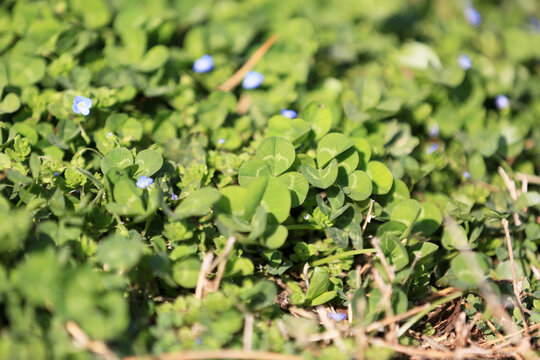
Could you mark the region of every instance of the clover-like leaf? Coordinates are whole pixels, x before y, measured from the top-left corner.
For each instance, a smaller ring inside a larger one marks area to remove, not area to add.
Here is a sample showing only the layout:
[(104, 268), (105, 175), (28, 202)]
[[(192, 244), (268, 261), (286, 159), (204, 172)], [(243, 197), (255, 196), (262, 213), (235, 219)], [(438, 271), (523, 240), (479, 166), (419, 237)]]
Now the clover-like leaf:
[(382, 163), (378, 161), (370, 161), (367, 165), (367, 174), (371, 177), (373, 184), (373, 193), (377, 195), (385, 194), (389, 192), (392, 187), (393, 182), (393, 178), (392, 174), (388, 168)]
[(219, 191), (210, 187), (206, 187), (197, 190), (192, 193), (180, 203), (174, 211), (177, 216), (181, 218), (184, 218), (192, 216), (200, 216), (204, 215), (210, 211), (210, 207), (214, 204), (220, 199), (221, 195)]
[(301, 172), (309, 183), (316, 187), (320, 188), (325, 189), (329, 187), (334, 184), (336, 180), (338, 175), (338, 171), (337, 160), (333, 159), (324, 169), (317, 169), (305, 164), (300, 167)]
[(305, 177), (301, 174), (297, 172), (286, 172), (277, 178), (286, 185), (290, 191), (291, 195), (291, 207), (296, 207), (301, 205), (305, 200), (309, 190), (309, 184)]
[(137, 177), (143, 175), (149, 177), (156, 173), (162, 166), (163, 162), (163, 158), (159, 152), (155, 150), (143, 150), (137, 154), (135, 160), (135, 164), (140, 165), (135, 176)]
[(102, 172), (106, 175), (112, 168), (118, 168), (123, 169), (133, 165), (133, 156), (129, 150), (125, 148), (121, 147), (119, 148), (115, 148), (105, 155), (101, 162), (101, 168)]
[(324, 136), (319, 142), (317, 149), (317, 158), (318, 166), (321, 168), (327, 165), (329, 161), (333, 159), (345, 151), (353, 146), (353, 142), (346, 136), (342, 134), (338, 133), (331, 133)]
[(295, 157), (295, 152), (294, 147), (290, 141), (280, 137), (271, 137), (263, 140), (256, 151), (256, 158), (266, 163), (270, 168), (273, 175), (277, 176), (286, 171), (293, 164)]

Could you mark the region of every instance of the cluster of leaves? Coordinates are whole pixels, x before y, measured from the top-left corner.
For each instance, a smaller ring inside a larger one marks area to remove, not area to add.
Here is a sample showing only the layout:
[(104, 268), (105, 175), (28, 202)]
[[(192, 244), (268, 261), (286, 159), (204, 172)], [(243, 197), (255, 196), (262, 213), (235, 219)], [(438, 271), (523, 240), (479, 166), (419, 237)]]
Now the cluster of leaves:
[[(324, 331), (316, 320), (292, 317), (287, 308), (333, 307), (344, 313), (350, 304), (354, 318), (351, 327), (407, 311), (438, 290), (452, 285), (470, 293), (462, 305), (468, 316), (486, 312), (478, 326), (488, 340), (496, 335), (485, 321), (492, 317), (477, 289), (486, 287), (501, 298), (512, 298), (512, 268), (500, 219), (510, 219), (517, 272), (528, 324), (540, 321), (540, 296), (538, 244), (540, 238), (539, 211), (540, 119), (540, 39), (538, 19), (526, 20), (540, 8), (533, 2), (481, 2), (482, 24), (473, 28), (464, 17), (460, 2), (325, 1), (95, 0), (4, 0), (0, 6), (0, 232), (0, 358), (90, 358), (92, 353), (75, 346), (64, 324), (74, 320), (90, 338), (104, 341), (119, 354), (154, 354), (193, 349), (241, 348), (245, 314), (255, 314), (252, 348), (322, 358), (349, 358), (356, 345), (353, 338), (345, 338), (342, 346), (313, 347), (310, 337)], [(262, 85), (256, 89), (216, 90), (274, 33), (278, 39), (253, 69), (265, 76)], [(205, 254), (224, 255), (226, 263), (219, 288), (203, 297), (194, 297)], [(89, 116), (74, 112), (74, 97), (84, 95), (92, 100)], [(193, 62), (206, 54), (212, 54), (213, 71), (194, 72)], [(514, 306), (510, 315), (521, 328), (525, 323), (519, 310)], [(294, 119), (277, 114), (285, 107), (299, 111)], [(459, 66), (458, 54), (468, 54), (473, 66)], [(413, 342), (406, 332), (414, 323), (398, 334), (403, 343)], [(365, 354), (383, 356), (382, 348), (368, 347)], [(510, 100), (504, 107), (494, 100), (502, 93)], [(436, 324), (417, 326), (427, 333)], [(232, 249), (227, 249), (228, 238), (236, 241)]]

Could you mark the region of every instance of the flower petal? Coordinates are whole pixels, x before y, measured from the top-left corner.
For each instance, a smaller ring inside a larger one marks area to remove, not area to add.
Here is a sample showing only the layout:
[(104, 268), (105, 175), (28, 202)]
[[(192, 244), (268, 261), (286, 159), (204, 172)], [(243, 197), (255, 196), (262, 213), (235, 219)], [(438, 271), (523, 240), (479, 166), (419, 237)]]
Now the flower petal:
[(82, 96), (75, 96), (74, 100), (73, 101), (74, 104), (77, 104), (84, 100), (84, 97)]
[(92, 107), (93, 103), (91, 99), (89, 98), (83, 98), (83, 100), (82, 101), (85, 106), (89, 108)]
[(72, 106), (72, 110), (77, 114), (80, 114), (81, 113), (77, 104), (74, 103)]

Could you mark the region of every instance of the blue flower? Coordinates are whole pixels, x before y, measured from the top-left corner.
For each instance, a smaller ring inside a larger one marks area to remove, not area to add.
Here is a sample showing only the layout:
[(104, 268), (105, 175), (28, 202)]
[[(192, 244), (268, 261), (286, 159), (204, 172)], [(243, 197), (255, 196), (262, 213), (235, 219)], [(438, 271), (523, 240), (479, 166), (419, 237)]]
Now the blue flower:
[(53, 176), (54, 175), (56, 177), (57, 177), (61, 174), (58, 172), (54, 172)]
[(91, 106), (92, 108), (93, 103), (91, 99), (90, 98), (86, 98), (82, 96), (75, 96), (72, 107), (73, 110), (76, 114), (89, 115), (90, 111)]
[(471, 175), (468, 171), (465, 171), (464, 170), (463, 175), (466, 179), (468, 179), (472, 176)]
[(460, 54), (458, 57), (458, 63), (460, 67), (464, 70), (468, 70), (470, 69), (472, 65), (472, 61), (470, 57), (468, 55), (464, 54)]
[(429, 136), (433, 138), (437, 137), (439, 134), (439, 126), (436, 124), (429, 128)]
[(438, 144), (436, 143), (432, 144), (427, 150), (427, 153), (430, 154), (434, 153), (438, 148)]
[(142, 189), (144, 189), (148, 187), (152, 184), (154, 180), (150, 177), (147, 177), (143, 175), (141, 175), (136, 183), (136, 186)]
[(335, 312), (329, 312), (328, 314), (329, 318), (337, 322), (340, 322), (347, 318), (347, 314), (343, 313)]
[(178, 200), (178, 196), (177, 195), (173, 193), (171, 196), (171, 200)]
[(479, 12), (471, 5), (470, 5), (465, 8), (464, 13), (466, 19), (473, 27), (477, 27), (481, 24), (482, 20), (482, 18)]
[(281, 111), (281, 115), (283, 116), (291, 119), (295, 119), (297, 116), (297, 112), (293, 110), (287, 109), (282, 109)]
[(205, 55), (195, 61), (193, 65), (193, 71), (197, 73), (204, 73), (208, 72), (212, 70), (214, 66), (213, 59), (211, 55)]
[(221, 138), (216, 142), (221, 145), (221, 144), (225, 143), (226, 140), (223, 138)]
[(537, 18), (532, 17), (528, 19), (528, 22), (530, 26), (532, 31), (535, 33), (540, 34), (540, 22)]
[(510, 103), (509, 99), (504, 95), (502, 94), (500, 95), (498, 95), (495, 99), (495, 104), (498, 109), (501, 110), (509, 107)]
[(264, 76), (260, 73), (253, 71), (249, 71), (245, 76), (242, 83), (242, 87), (245, 89), (254, 89), (260, 86), (264, 80)]

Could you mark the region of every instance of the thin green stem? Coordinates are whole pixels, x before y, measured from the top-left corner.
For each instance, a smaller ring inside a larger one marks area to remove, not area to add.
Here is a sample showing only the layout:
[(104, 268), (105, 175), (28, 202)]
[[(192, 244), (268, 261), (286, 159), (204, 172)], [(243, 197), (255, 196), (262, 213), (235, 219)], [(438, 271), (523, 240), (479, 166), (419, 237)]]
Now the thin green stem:
[(437, 300), (432, 303), (429, 307), (412, 317), (399, 329), (398, 333), (398, 337), (400, 337), (404, 334), (417, 322), (421, 319), (427, 314), (443, 304), (462, 296), (464, 292), (460, 291), (448, 296)]
[(377, 250), (370, 248), (366, 249), (363, 249), (353, 250), (341, 253), (334, 255), (321, 259), (316, 260), (310, 263), (311, 266), (317, 266), (329, 263), (338, 260), (345, 258), (351, 257), (357, 255), (371, 253), (373, 253)]
[(289, 230), (321, 230), (325, 229), (323, 227), (318, 225), (304, 224), (296, 224), (294, 225), (285, 225), (285, 227)]

